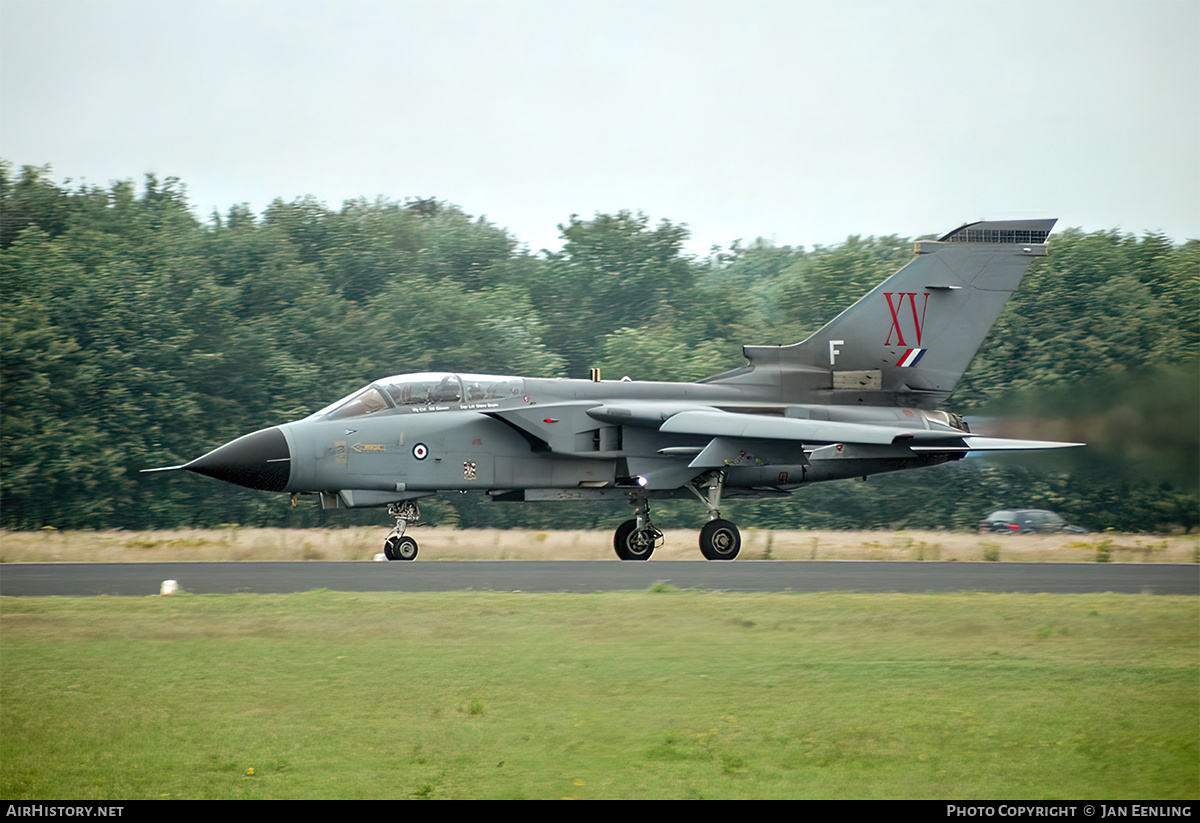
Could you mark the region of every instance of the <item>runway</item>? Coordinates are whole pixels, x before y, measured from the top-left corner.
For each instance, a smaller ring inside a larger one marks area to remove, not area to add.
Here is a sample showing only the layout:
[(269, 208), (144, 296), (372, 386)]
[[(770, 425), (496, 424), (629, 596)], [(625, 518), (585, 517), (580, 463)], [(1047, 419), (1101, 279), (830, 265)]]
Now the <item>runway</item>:
[(141, 596), (158, 594), (163, 580), (176, 580), (183, 591), (194, 593), (287, 593), (324, 589), (355, 592), (513, 591), (534, 592), (642, 591), (661, 583), (682, 589), (749, 592), (908, 592), (1142, 593), (1160, 595), (1200, 595), (1200, 565), (1103, 563), (1035, 564), (970, 562), (782, 561), (707, 562), (703, 561), (631, 562), (612, 561), (360, 562), (277, 562), (98, 564), (54, 563), (6, 564), (0, 567), (0, 596)]

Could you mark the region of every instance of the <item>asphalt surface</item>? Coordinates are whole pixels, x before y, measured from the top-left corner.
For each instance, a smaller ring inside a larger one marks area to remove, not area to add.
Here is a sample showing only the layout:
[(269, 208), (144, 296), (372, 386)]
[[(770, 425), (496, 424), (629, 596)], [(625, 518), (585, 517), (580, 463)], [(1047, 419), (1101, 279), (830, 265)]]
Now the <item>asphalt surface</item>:
[(706, 562), (702, 561), (630, 562), (612, 561), (360, 562), (276, 562), (97, 564), (53, 563), (7, 564), (0, 566), (0, 596), (136, 596), (158, 594), (163, 581), (176, 580), (182, 590), (194, 593), (287, 593), (322, 589), (357, 592), (407, 591), (461, 591), (586, 592), (644, 590), (660, 582), (683, 589), (753, 592), (949, 592), (953, 591), (1063, 593), (1119, 592), (1170, 595), (1200, 595), (1200, 566), (1169, 564), (1038, 564), (963, 562), (763, 561)]

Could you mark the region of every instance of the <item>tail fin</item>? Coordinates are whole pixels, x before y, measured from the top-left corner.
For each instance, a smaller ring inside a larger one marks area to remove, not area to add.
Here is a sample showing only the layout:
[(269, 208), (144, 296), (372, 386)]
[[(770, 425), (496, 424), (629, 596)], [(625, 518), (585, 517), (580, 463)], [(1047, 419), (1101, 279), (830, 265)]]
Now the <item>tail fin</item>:
[(791, 346), (746, 346), (744, 350), (749, 367), (711, 379), (715, 381), (763, 385), (778, 381), (782, 401), (796, 403), (818, 402), (935, 407), (950, 395), (1032, 261), (1046, 253), (1045, 243), (1056, 219), (980, 222), (965, 225), (935, 241), (918, 241), (915, 259), (809, 338)]

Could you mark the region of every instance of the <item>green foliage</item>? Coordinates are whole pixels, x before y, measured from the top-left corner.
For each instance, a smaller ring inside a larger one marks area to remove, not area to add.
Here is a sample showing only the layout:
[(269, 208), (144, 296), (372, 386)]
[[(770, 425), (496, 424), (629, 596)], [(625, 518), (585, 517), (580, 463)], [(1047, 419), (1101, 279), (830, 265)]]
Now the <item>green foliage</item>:
[(1183, 365), (1194, 375), (1200, 356), (1200, 241), (1190, 241), (1178, 247), (1153, 234), (1141, 239), (1112, 232), (1085, 234), (1074, 228), (1051, 237), (1048, 257), (1035, 265), (996, 323), (956, 393), (955, 399), (962, 407), (979, 407), (1016, 392), (1082, 384), (1107, 376), (1122, 378), (1169, 365)]
[(565, 355), (567, 376), (583, 377), (595, 362), (604, 334), (621, 329), (657, 327), (661, 312), (669, 307), (678, 311), (687, 309), (694, 289), (695, 265), (680, 253), (687, 234), (686, 228), (662, 221), (658, 227), (650, 228), (648, 216), (623, 211), (615, 215), (598, 215), (589, 222), (572, 215), (569, 224), (558, 226), (565, 245), (560, 253), (549, 254), (528, 283), (536, 307), (547, 324), (549, 346)]
[[(0, 165), (1, 525), (12, 528), (163, 527), (237, 522), (267, 526), (378, 522), (373, 513), (325, 513), (202, 479), (140, 475), (140, 469), (183, 462), (250, 430), (302, 416), (380, 376), (424, 369), (582, 377), (595, 365), (608, 377), (691, 381), (739, 366), (745, 343), (791, 343), (813, 331), (911, 258), (910, 242), (898, 237), (851, 237), (842, 245), (805, 250), (756, 241), (697, 259), (683, 253), (687, 227), (628, 211), (570, 219), (561, 226), (562, 251), (531, 255), (506, 231), (439, 200), (352, 200), (334, 210), (310, 197), (274, 202), (259, 216), (241, 204), (202, 223), (190, 212), (183, 183), (173, 178), (74, 187), (54, 182), (50, 168)], [(1200, 375), (1200, 243), (1069, 230), (1053, 237), (1050, 256), (1034, 267), (956, 392), (956, 408), (1017, 415), (1045, 426), (1086, 423), (1084, 432), (1029, 432), (1097, 444), (1075, 462), (1030, 470), (1027, 463), (969, 461), (936, 471), (804, 489), (793, 503), (730, 501), (745, 525), (790, 527), (972, 527), (989, 508), (1039, 504), (1095, 529), (1196, 528)], [(473, 526), (606, 527), (627, 513), (623, 506), (505, 507), (457, 497), (427, 506), (435, 521)], [(671, 502), (655, 509), (663, 525), (695, 525), (695, 504)]]
[(831, 248), (820, 247), (794, 262), (781, 276), (780, 293), (786, 320), (794, 323), (804, 337), (815, 331), (877, 285), (885, 277), (909, 262), (912, 256), (912, 244), (910, 240), (893, 236), (863, 239), (852, 235), (843, 245)]

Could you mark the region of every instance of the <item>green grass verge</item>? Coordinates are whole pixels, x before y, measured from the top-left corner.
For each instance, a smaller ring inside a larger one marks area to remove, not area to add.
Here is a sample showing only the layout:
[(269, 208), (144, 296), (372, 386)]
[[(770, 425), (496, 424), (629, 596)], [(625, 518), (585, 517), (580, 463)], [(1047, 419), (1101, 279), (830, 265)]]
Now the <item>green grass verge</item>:
[(660, 586), (649, 592), (580, 595), (520, 593), (220, 595), (131, 598), (4, 598), (0, 606), (0, 795), (6, 798), (1026, 798), (1186, 799), (1200, 796), (1200, 598), (1117, 595), (987, 595), (740, 594), (679, 591)]

